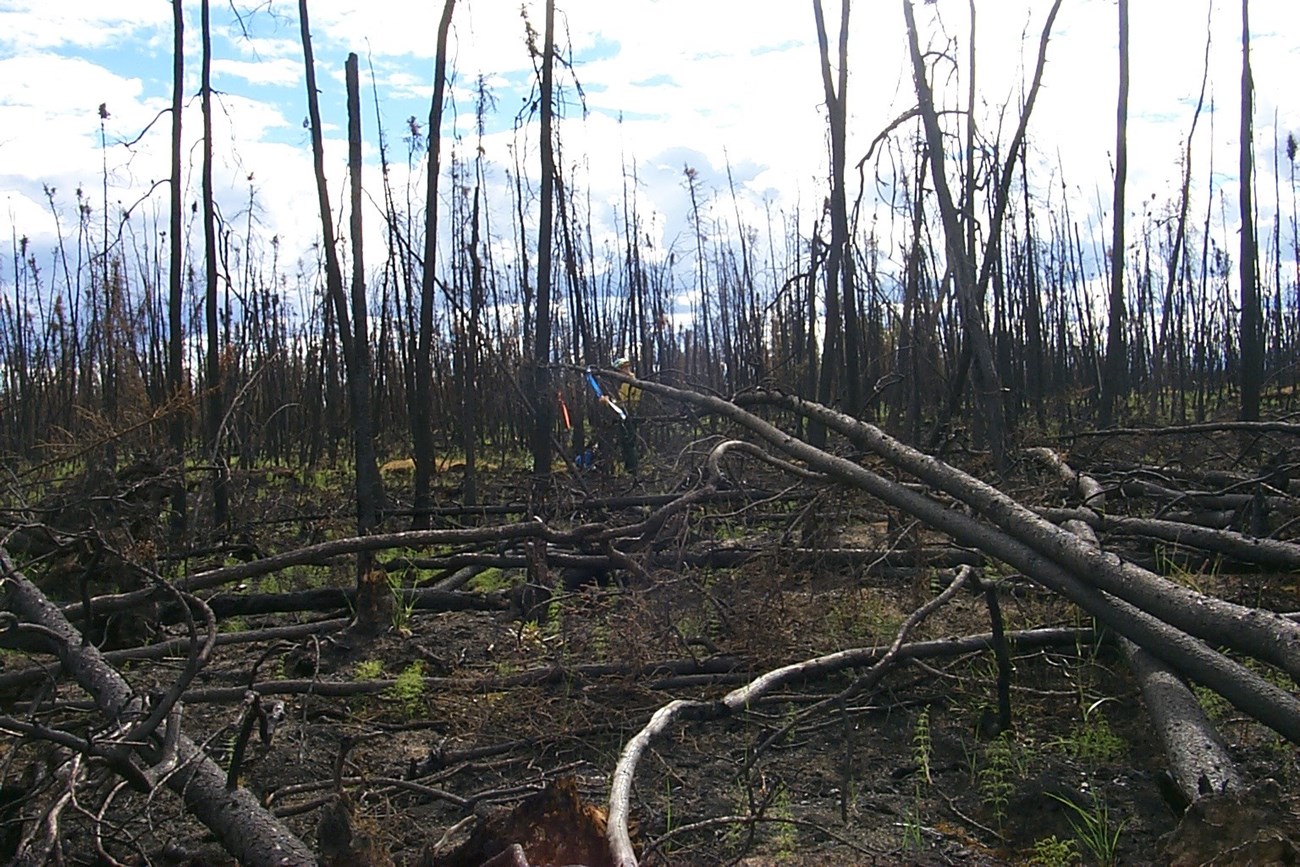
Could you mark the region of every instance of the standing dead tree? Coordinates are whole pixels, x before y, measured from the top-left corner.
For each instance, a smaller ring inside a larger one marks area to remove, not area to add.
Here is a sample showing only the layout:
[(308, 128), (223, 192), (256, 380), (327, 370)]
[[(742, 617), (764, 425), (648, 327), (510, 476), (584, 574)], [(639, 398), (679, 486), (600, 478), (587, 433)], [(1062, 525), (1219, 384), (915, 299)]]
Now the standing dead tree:
[(549, 476), (552, 451), (551, 441), (554, 416), (550, 392), (551, 312), (551, 276), (554, 208), (555, 165), (553, 129), (554, 110), (553, 97), (554, 39), (554, 1), (546, 0), (543, 45), (540, 58), (540, 191), (537, 244), (537, 280), (531, 367), (531, 385), (528, 396), (533, 403), (534, 418), (531, 436), (535, 496), (541, 496)]
[(1107, 428), (1112, 422), (1117, 402), (1125, 395), (1128, 386), (1125, 330), (1127, 322), (1124, 286), (1125, 257), (1125, 200), (1127, 169), (1127, 129), (1129, 82), (1129, 49), (1128, 0), (1118, 0), (1119, 76), (1117, 113), (1112, 246), (1110, 259), (1111, 263), (1108, 330), (1103, 372), (1100, 415), (1100, 425)]
[(438, 220), (438, 192), (440, 171), (441, 127), (446, 75), (446, 43), (454, 9), (454, 0), (445, 0), (437, 35), (433, 94), (430, 105), (428, 139), (427, 186), (425, 205), (425, 235), (416, 356), (414, 360), (415, 378), (415, 398), (411, 418), (415, 465), (414, 486), (414, 529), (430, 527), (428, 511), (432, 505), (432, 479), (435, 468), (432, 357), (434, 300), (436, 292), (436, 263)]
[[(364, 285), (353, 285), (353, 314), (349, 313), (332, 221), (328, 187), (324, 166), (324, 145), (307, 6), (306, 0), (299, 0), (301, 38), (303, 46), (312, 147), (326, 269), (327, 303), (332, 304), (344, 357), (354, 425), (358, 532), (363, 534), (372, 530), (376, 524), (381, 487), (371, 431), (369, 388), (369, 352), (361, 346), (366, 343)], [(359, 166), (359, 123), (351, 110), (359, 111), (359, 99), (354, 91), (349, 97), (349, 107), (354, 119), (350, 125), (350, 139), (355, 139), (356, 165)], [(355, 166), (353, 172), (353, 232), (360, 232), (359, 200), (361, 179)], [(364, 557), (358, 563), (358, 579), (365, 574), (367, 564)], [(356, 56), (351, 54), (349, 63), (354, 78), (356, 73)], [(354, 250), (359, 262), (361, 254)]]
[[(849, 414), (856, 416), (862, 411), (860, 339), (853, 272), (853, 254), (850, 242), (845, 177), (847, 122), (846, 92), (848, 77), (848, 31), (850, 8), (849, 0), (842, 0), (838, 44), (838, 74), (833, 77), (830, 51), (821, 0), (814, 0), (813, 6), (816, 23), (824, 91), (828, 113), (831, 151), (831, 188), (830, 205), (831, 241), (826, 260), (826, 336), (820, 372), (818, 400), (830, 404), (834, 382), (842, 370), (846, 404)], [(824, 436), (824, 431), (814, 427), (815, 436)], [(842, 322), (832, 320), (842, 314)]]
[(1241, 420), (1258, 421), (1264, 370), (1264, 336), (1258, 280), (1257, 249), (1254, 220), (1253, 189), (1253, 80), (1250, 62), (1249, 0), (1241, 0), (1241, 48), (1242, 56), (1239, 157), (1239, 202), (1241, 221), (1239, 266), (1240, 270)]
[[(169, 248), (168, 303), (167, 389), (169, 400), (179, 402), (185, 390), (183, 312), (184, 303), (182, 270), (184, 242), (182, 236), (182, 118), (184, 98), (184, 13), (180, 0), (173, 0), (173, 74), (171, 114), (168, 244)], [(186, 415), (173, 407), (169, 428), (169, 440), (179, 466), (183, 467), (187, 435)], [(184, 532), (187, 520), (187, 506), (185, 490), (182, 484), (175, 489), (171, 503), (173, 532)]]

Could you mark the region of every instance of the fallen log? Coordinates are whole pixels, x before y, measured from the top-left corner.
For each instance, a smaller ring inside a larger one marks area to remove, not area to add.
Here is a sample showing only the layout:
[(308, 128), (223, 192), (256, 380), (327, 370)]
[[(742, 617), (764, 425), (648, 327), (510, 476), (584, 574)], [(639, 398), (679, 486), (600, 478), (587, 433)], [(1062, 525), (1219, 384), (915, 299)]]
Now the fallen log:
[(1300, 544), (1285, 541), (1252, 536), (1231, 530), (1213, 528), (1169, 520), (1105, 515), (1090, 509), (1078, 509), (1071, 513), (1058, 511), (1053, 514), (1053, 518), (1070, 518), (1081, 521), (1100, 532), (1155, 539), (1224, 555), (1240, 562), (1286, 570), (1300, 569)]
[[(280, 867), (316, 865), (316, 858), (309, 848), (281, 823), (262, 808), (253, 795), (244, 788), (227, 789), (225, 773), (185, 734), (173, 730), (175, 757), (169, 764), (162, 744), (154, 737), (132, 744), (133, 751), (152, 767), (144, 776), (154, 784), (161, 782), (181, 796), (187, 810), (214, 833), (228, 853), (249, 867)], [(149, 705), (102, 657), (96, 648), (85, 641), (60, 612), (14, 565), (5, 551), (0, 548), (5, 608), (47, 633), (64, 669), (92, 697), (103, 716), (110, 722), (126, 725), (149, 717)]]
[[(1181, 630), (1217, 646), (1229, 647), (1281, 668), (1300, 684), (1300, 627), (1272, 612), (1242, 606), (1197, 592), (1088, 545), (985, 482), (898, 441), (876, 427), (814, 403), (781, 394), (764, 401), (795, 410), (824, 423), (898, 467), (967, 504), (1015, 540), (1046, 557), (1080, 578)], [(814, 459), (825, 453), (797, 440), (727, 401), (673, 389), (682, 399), (706, 405), (761, 434), (788, 453)], [(646, 389), (663, 389), (658, 384), (646, 383)]]
[[(1166, 661), (1186, 675), (1206, 685), (1243, 711), (1296, 743), (1300, 743), (1300, 700), (1242, 665), (1213, 650), (1202, 641), (1131, 602), (1100, 590), (1097, 577), (1081, 567), (1078, 574), (1053, 557), (1059, 545), (1047, 545), (1043, 551), (1016, 535), (996, 529), (869, 470), (855, 462), (815, 448), (727, 400), (640, 380), (641, 388), (715, 412), (748, 429), (794, 457), (844, 483), (858, 487), (954, 538), (958, 543), (984, 551), (1074, 602), (1100, 621)], [(1241, 621), (1252, 623), (1257, 634), (1266, 625), (1274, 628), (1273, 641), (1292, 644), (1291, 656), (1300, 641), (1291, 642), (1291, 636), (1300, 635), (1300, 627), (1274, 614), (1245, 609), (1240, 617), (1227, 617), (1215, 607), (1213, 598), (1192, 593), (1194, 601), (1215, 613), (1189, 616), (1198, 625), (1208, 620), (1215, 633), (1225, 636), (1224, 645), (1236, 646), (1235, 632), (1246, 631)], [(1014, 504), (1036, 524), (1049, 526), (1052, 539), (1068, 550), (1078, 552), (1085, 547), (1075, 536), (1038, 518), (1022, 506)], [(942, 464), (948, 470), (947, 480), (965, 477), (987, 498), (991, 491), (999, 502), (1010, 500), (983, 483)], [(906, 464), (941, 465), (936, 461), (887, 438), (895, 446), (885, 450), (890, 458), (903, 449), (915, 457)], [(820, 416), (855, 431), (860, 422), (819, 407)], [(1260, 648), (1264, 660), (1276, 658), (1278, 653), (1255, 633), (1248, 645)], [(1092, 553), (1084, 560), (1113, 570), (1118, 558)], [(810, 407), (807, 402), (783, 398), (779, 405)], [(1135, 568), (1110, 577), (1124, 578)], [(1149, 585), (1142, 596), (1153, 595)], [(1123, 580), (1109, 583), (1123, 587)]]
[[(1193, 803), (1203, 795), (1233, 791), (1242, 787), (1242, 778), (1222, 739), (1187, 684), (1163, 662), (1127, 639), (1120, 639), (1120, 648), (1137, 682), (1169, 763), (1171, 777), (1188, 804)], [(1076, 471), (1057, 454), (1049, 449), (1028, 449), (1030, 456), (1046, 464), (1093, 509), (1105, 510), (1105, 490), (1096, 479)], [(1069, 521), (1064, 526), (1090, 544), (1100, 547), (1090, 525), (1079, 521)]]

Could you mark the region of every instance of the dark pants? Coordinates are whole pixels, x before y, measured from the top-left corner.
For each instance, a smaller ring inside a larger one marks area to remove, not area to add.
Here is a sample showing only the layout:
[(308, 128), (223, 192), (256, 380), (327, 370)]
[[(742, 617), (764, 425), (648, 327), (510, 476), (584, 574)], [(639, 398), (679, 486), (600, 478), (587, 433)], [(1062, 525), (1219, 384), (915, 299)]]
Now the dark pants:
[(639, 455), (637, 431), (633, 419), (629, 418), (621, 421), (618, 430), (618, 437), (621, 454), (625, 468), (630, 473), (636, 473), (639, 463)]

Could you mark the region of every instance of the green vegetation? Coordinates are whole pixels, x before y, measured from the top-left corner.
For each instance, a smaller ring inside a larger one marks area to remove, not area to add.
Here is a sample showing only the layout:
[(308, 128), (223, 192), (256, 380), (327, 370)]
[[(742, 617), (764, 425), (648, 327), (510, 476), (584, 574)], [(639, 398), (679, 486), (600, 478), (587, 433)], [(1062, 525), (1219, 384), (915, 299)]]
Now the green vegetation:
[(417, 716), (422, 707), (425, 691), (423, 675), (423, 660), (415, 660), (410, 663), (397, 677), (393, 685), (388, 692), (389, 696), (400, 703), (406, 716), (411, 717)]
[(1069, 809), (1070, 813), (1067, 817), (1083, 848), (1099, 866), (1108, 867), (1116, 864), (1118, 845), (1126, 821), (1115, 823), (1110, 814), (1106, 802), (1094, 793), (1089, 794), (1090, 804), (1085, 808), (1064, 797), (1050, 793), (1048, 794)]
[(358, 662), (354, 669), (354, 676), (356, 680), (361, 681), (378, 679), (383, 674), (383, 665), (381, 661), (371, 659)]
[(919, 801), (919, 781), (916, 787), (916, 796), (912, 803), (904, 811), (902, 824), (903, 832), (903, 846), (906, 851), (917, 852), (921, 851), (925, 845), (924, 829)]
[(1113, 731), (1101, 708), (1108, 699), (1102, 699), (1085, 708), (1082, 720), (1073, 727), (1068, 735), (1054, 742), (1077, 760), (1090, 765), (1115, 762), (1124, 756), (1128, 748), (1127, 742)]
[(918, 715), (914, 728), (913, 741), (913, 758), (918, 768), (918, 774), (928, 784), (933, 782), (931, 774), (931, 753), (930, 706), (926, 706)]
[(1055, 835), (1035, 841), (1028, 863), (1037, 867), (1068, 867), (1079, 862), (1079, 855), (1077, 843), (1072, 840), (1059, 840)]
[(798, 841), (797, 828), (790, 822), (794, 817), (791, 805), (789, 789), (783, 786), (781, 790), (775, 795), (767, 811), (768, 817), (777, 820), (772, 835), (772, 842), (777, 862), (790, 859), (798, 852)]
[(1014, 748), (1011, 732), (1003, 732), (988, 742), (983, 752), (983, 759), (977, 773), (977, 783), (984, 800), (997, 824), (999, 831), (1004, 826), (1007, 816), (1006, 812), (1010, 797), (1015, 788), (1016, 762), (1013, 754)]
[(410, 622), (416, 606), (414, 599), (408, 600), (403, 597), (403, 587), (401, 577), (389, 573), (388, 580), (394, 599), (392, 618), (392, 625), (394, 630), (403, 635), (410, 636)]
[(473, 577), (465, 587), (469, 590), (484, 593), (496, 592), (508, 589), (514, 586), (516, 582), (506, 571), (496, 567), (489, 567)]

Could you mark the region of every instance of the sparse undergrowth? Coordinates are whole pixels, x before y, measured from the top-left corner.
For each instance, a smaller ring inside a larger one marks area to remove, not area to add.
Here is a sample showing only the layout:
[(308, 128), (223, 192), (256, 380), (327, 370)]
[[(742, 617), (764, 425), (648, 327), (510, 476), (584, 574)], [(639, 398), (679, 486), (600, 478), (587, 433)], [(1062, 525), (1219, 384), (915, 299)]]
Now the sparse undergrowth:
[[(383, 687), (338, 699), (306, 691), (285, 695), (287, 713), (268, 745), (250, 748), (240, 777), (308, 840), (336, 773), (399, 863), (415, 863), (422, 849), (476, 805), (509, 804), (550, 776), (574, 775), (585, 798), (600, 804), (623, 742), (663, 704), (675, 697), (715, 698), (762, 670), (847, 647), (889, 644), (903, 619), (944, 585), (944, 568), (878, 573), (869, 564), (811, 563), (769, 543), (769, 555), (734, 568), (653, 568), (646, 579), (585, 583), (553, 597), (530, 621), (492, 610), (431, 612), (398, 606), (389, 634), (360, 646), (332, 637), (220, 647), (194, 683), (200, 689), (248, 682), (248, 673)], [(646, 864), (717, 863), (760, 853), (773, 863), (1074, 864), (1150, 862), (1177, 821), (1161, 790), (1162, 760), (1137, 694), (1112, 646), (1103, 641), (1039, 649), (1013, 648), (1012, 729), (991, 730), (997, 669), (990, 654), (903, 663), (879, 689), (805, 713), (854, 682), (852, 672), (792, 687), (726, 720), (683, 725), (656, 746), (655, 759), (639, 769), (634, 813)], [(1215, 692), (1197, 690), (1205, 706), (1232, 739), (1243, 766), (1275, 777), (1293, 804), (1298, 773), (1293, 747), (1235, 713)], [(1090, 625), (1069, 606), (1005, 569), (987, 570), (1002, 583), (1008, 629)], [(157, 853), (162, 843), (150, 829), (173, 819), (167, 801), (143, 803), (124, 793), (114, 802), (122, 852)], [(881, 529), (877, 503), (845, 497), (840, 518), (857, 545), (921, 545), (939, 541), (909, 527), (906, 540)], [(989, 616), (980, 596), (958, 596), (917, 630), (912, 641), (985, 632)], [(186, 704), (186, 728), (229, 762), (236, 729), (231, 705), (197, 699)], [(279, 593), (347, 584), (346, 565), (298, 567), (248, 583), (241, 593)], [(730, 532), (747, 539), (773, 539), (798, 516), (771, 510), (762, 516), (727, 517)], [(520, 569), (490, 567), (469, 581), (472, 594), (503, 593), (525, 580)], [(141, 686), (166, 686), (172, 667), (134, 661), (128, 674)], [(221, 624), (224, 633), (309, 619), (300, 615), (245, 616)], [(1193, 576), (1207, 588), (1230, 596), (1242, 590), (1235, 576), (1215, 568)], [(29, 745), (4, 748), (10, 781), (43, 752)], [(440, 572), (412, 567), (389, 575), (395, 593), (438, 577)], [(199, 851), (202, 834), (186, 824), (174, 838)], [(736, 674), (702, 672), (708, 660), (726, 660)], [(265, 544), (283, 551), (294, 544), (288, 536)], [(21, 667), (27, 659), (9, 653), (5, 667)], [(413, 560), (430, 553), (412, 550), (393, 555)], [(268, 509), (279, 493), (258, 491)], [(646, 667), (676, 660), (678, 671)]]

